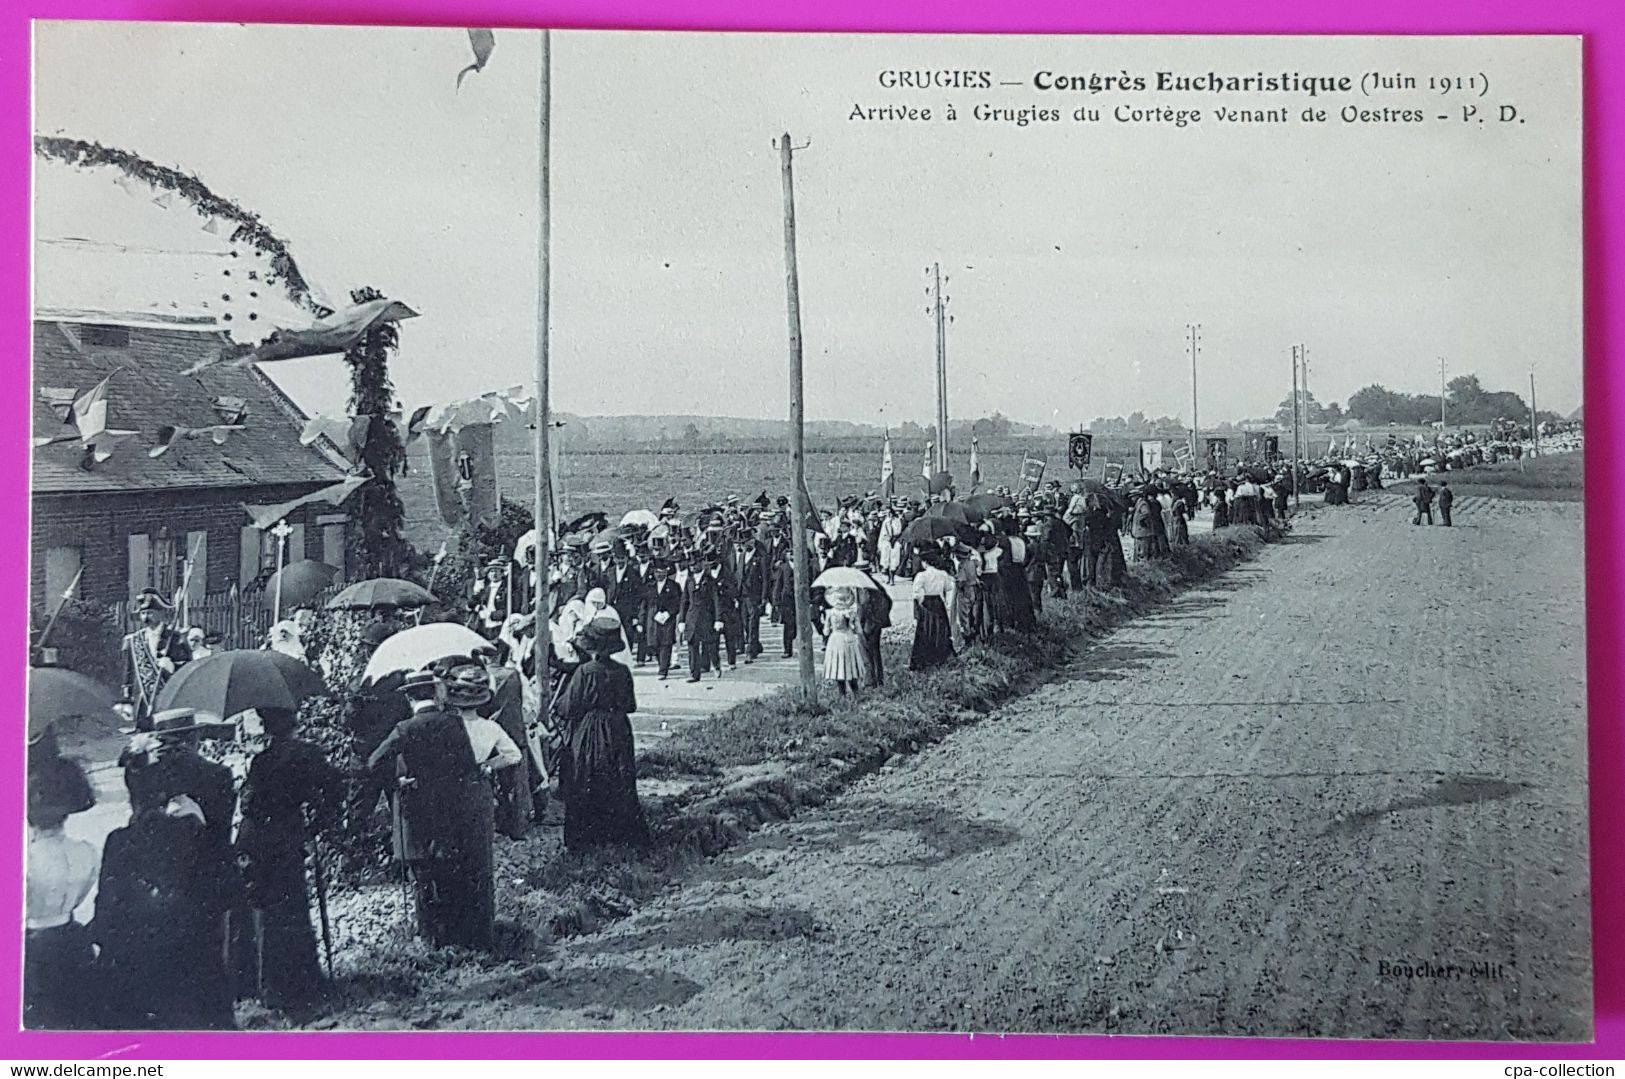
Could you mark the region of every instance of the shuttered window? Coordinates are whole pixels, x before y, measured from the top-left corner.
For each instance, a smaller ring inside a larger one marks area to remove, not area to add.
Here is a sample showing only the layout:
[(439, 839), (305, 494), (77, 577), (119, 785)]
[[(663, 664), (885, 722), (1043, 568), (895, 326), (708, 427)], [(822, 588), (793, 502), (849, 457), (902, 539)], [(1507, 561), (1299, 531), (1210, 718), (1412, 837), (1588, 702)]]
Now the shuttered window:
[(149, 537), (146, 533), (130, 534), (127, 543), (127, 576), (128, 596), (132, 600), (151, 585), (151, 554)]
[(243, 526), (240, 531), (239, 567), (237, 585), (239, 591), (248, 588), (259, 575), (261, 554), (260, 530), (252, 526)]

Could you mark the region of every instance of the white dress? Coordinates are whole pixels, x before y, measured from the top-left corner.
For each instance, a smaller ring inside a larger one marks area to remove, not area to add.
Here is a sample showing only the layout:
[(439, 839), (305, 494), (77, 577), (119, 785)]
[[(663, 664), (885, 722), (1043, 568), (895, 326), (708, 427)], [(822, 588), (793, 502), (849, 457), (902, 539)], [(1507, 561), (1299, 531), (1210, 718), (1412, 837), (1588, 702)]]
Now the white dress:
[(862, 681), (868, 674), (867, 661), (859, 634), (859, 615), (856, 607), (832, 608), (826, 617), (829, 630), (824, 659), (824, 676), (833, 681)]

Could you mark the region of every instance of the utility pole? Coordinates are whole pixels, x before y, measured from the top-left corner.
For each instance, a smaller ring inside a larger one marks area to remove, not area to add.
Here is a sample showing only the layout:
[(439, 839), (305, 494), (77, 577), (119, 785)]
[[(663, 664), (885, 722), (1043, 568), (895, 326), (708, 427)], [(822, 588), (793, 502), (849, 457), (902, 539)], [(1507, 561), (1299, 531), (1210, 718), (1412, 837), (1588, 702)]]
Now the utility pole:
[(1536, 405), (1535, 376), (1532, 367), (1530, 373), (1530, 404), (1529, 409), (1532, 444), (1532, 455), (1539, 456), (1538, 414)]
[[(538, 642), (545, 648), (547, 626), (550, 615), (551, 532), (553, 527), (550, 441), (552, 426), (549, 395), (550, 295), (550, 31), (542, 30), (540, 47), (538, 148), (539, 160), (538, 189), (538, 270), (536, 301), (536, 377), (533, 512), (536, 540), (534, 556), (536, 579), (532, 608)], [(538, 699), (546, 703), (549, 674), (544, 651), (536, 663)]]
[(1197, 458), (1197, 447), (1199, 432), (1199, 425), (1197, 411), (1197, 359), (1200, 348), (1200, 335), (1201, 325), (1197, 323), (1187, 324), (1188, 350), (1190, 355), (1191, 367), (1192, 418), (1190, 443), (1193, 465)]
[[(792, 477), (794, 489), (791, 518), (799, 673), (804, 705), (811, 708), (817, 705), (817, 682), (814, 672), (807, 539), (804, 515), (813, 509), (805, 504), (804, 411), (802, 338), (795, 229), (792, 145), (787, 131), (779, 142), (783, 191), (789, 358), (789, 383)], [(939, 314), (939, 342), (941, 333)]]
[(935, 325), (936, 331), (937, 399), (937, 419), (938, 435), (936, 443), (936, 469), (945, 473), (949, 467), (948, 450), (948, 410), (946, 380), (946, 329), (945, 300), (942, 291), (942, 280), (939, 262), (932, 265)]
[(1299, 372), (1301, 345), (1292, 345), (1292, 365), (1293, 439), (1293, 468), (1292, 487), (1295, 513), (1299, 508), (1301, 503), (1299, 487), (1299, 477), (1300, 473), (1299, 458), (1301, 443)]

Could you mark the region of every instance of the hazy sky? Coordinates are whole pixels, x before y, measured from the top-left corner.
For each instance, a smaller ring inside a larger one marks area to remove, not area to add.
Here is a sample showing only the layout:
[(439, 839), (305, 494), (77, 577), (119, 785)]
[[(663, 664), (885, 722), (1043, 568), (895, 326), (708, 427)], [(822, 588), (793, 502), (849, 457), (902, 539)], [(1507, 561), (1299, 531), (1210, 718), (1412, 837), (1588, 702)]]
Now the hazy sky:
[[(923, 268), (939, 259), (950, 278), (949, 381), (952, 412), (1070, 425), (1138, 410), (1190, 418), (1186, 322), (1201, 322), (1200, 413), (1204, 424), (1270, 413), (1290, 388), (1289, 345), (1309, 344), (1315, 396), (1338, 401), (1371, 381), (1409, 392), (1437, 391), (1437, 357), (1493, 387), (1524, 391), (1533, 364), (1543, 406), (1568, 411), (1580, 401), (1579, 50), (1577, 40), (973, 38), (555, 33), (553, 37), (553, 406), (577, 413), (691, 413), (775, 417), (786, 414), (786, 330), (781, 190), (776, 133), (812, 143), (795, 160), (808, 415), (894, 423), (933, 416), (934, 341)], [(54, 23), (36, 29), (36, 131), (99, 140), (193, 172), (287, 238), (304, 273), (333, 298), (370, 283), (423, 313), (405, 326), (394, 381), (407, 406), (529, 381), (534, 367), (539, 34), (501, 30), (488, 68), (452, 88), (471, 51), (463, 31)], [(1492, 122), (1348, 125), (1334, 118), (1341, 104), (1452, 110), (1467, 98), (1258, 95), (1038, 93), (1034, 72), (1152, 74), (1157, 71), (1489, 74), (1492, 94), (1474, 100)], [(219, 242), (185, 214), (127, 197), (72, 198), (41, 169), (37, 233), (200, 249)], [(343, 364), (334, 356), (267, 368), (310, 411), (343, 408)], [(881, 89), (885, 69), (984, 69), (1022, 86), (916, 92)], [(1214, 105), (1330, 108), (1332, 123), (1221, 127), (1211, 115)], [(939, 111), (951, 101), (961, 115), (954, 125), (848, 121), (853, 105), (913, 104)], [(1111, 123), (1118, 103), (1204, 109), (1194, 126)], [(1059, 107), (1063, 121), (1024, 127), (971, 119), (975, 105)], [(1527, 123), (1496, 125), (1493, 107), (1510, 101)], [(147, 267), (141, 287), (190, 288)], [(1108, 113), (1098, 125), (1069, 119), (1080, 104)]]

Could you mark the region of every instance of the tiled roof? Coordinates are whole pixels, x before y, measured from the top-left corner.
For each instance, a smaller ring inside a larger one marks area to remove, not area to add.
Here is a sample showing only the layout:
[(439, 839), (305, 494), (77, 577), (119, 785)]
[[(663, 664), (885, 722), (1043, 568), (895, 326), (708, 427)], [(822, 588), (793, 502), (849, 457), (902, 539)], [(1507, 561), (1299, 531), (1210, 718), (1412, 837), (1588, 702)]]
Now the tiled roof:
[[(175, 327), (126, 327), (128, 345), (91, 343), (99, 335), (84, 323), (36, 318), (33, 327), (33, 434), (38, 437), (73, 433), (41, 396), (41, 387), (68, 388), (82, 395), (110, 373), (108, 427), (140, 432), (117, 446), (111, 459), (88, 470), (81, 467), (83, 451), (76, 441), (32, 450), (32, 490), (37, 494), (127, 492), (337, 482), (347, 474), (339, 462), (320, 448), (299, 445), (305, 416), (256, 366), (218, 366), (188, 377), (180, 371), (216, 352), (224, 339), (218, 333)], [(215, 397), (241, 397), (247, 404), (246, 430), (232, 432), (223, 446), (206, 437), (179, 441), (163, 456), (152, 460), (147, 452), (157, 445), (158, 426), (204, 427), (222, 422), (212, 405)]]

